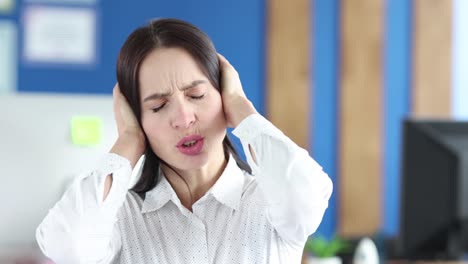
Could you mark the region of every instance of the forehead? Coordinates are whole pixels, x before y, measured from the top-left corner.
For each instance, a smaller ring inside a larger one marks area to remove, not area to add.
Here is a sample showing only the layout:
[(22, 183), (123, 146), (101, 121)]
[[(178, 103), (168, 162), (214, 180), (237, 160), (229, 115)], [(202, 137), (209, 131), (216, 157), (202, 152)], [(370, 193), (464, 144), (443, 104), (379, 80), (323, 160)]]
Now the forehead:
[(142, 95), (150, 92), (171, 90), (175, 88), (182, 88), (180, 87), (199, 79), (207, 79), (204, 75), (196, 62), (188, 52), (180, 48), (159, 48), (152, 51), (142, 62), (139, 73), (139, 81), (141, 93)]

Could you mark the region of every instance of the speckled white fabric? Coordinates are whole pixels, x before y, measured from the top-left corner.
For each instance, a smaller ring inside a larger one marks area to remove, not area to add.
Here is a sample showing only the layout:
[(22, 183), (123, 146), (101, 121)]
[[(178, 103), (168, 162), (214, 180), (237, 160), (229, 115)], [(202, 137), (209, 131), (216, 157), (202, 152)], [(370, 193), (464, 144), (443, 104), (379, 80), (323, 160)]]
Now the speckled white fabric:
[(289, 251), (281, 251), (277, 248), (288, 248), (288, 244), (283, 242), (267, 219), (266, 210), (267, 204), (253, 177), (243, 173), (231, 159), (224, 173), (213, 188), (193, 206), (193, 213), (183, 207), (167, 180), (163, 178), (156, 188), (147, 194), (148, 196), (144, 202), (134, 193), (130, 191), (118, 217), (118, 231), (115, 238), (121, 241), (121, 250), (116, 263), (278, 263), (281, 258), (287, 260), (290, 256), (280, 255)]
[[(144, 201), (132, 191), (126, 190), (131, 173), (129, 161), (115, 154), (108, 154), (97, 169), (77, 179), (67, 192), (48, 214), (37, 230), (37, 240), (44, 253), (58, 263), (270, 263), (299, 263), (306, 238), (316, 230), (327, 206), (332, 189), (331, 181), (318, 164), (302, 149), (297, 146), (269, 122), (259, 115), (250, 115), (233, 132), (242, 142), (247, 159), (253, 170), (254, 177), (240, 170), (232, 157), (221, 176), (212, 188), (194, 204), (192, 213), (183, 206), (163, 174), (157, 186), (147, 193)], [(102, 203), (103, 181), (110, 172), (114, 177), (112, 188), (106, 200)], [(248, 151), (249, 144), (258, 158), (255, 164)]]

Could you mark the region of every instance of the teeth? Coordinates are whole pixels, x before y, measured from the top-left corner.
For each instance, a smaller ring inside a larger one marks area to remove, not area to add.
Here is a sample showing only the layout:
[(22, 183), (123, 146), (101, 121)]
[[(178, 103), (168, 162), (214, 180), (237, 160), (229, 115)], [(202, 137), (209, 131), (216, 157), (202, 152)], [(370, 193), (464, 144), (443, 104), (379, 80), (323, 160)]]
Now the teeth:
[(194, 140), (190, 141), (188, 141), (183, 144), (185, 146), (189, 147), (195, 144), (196, 141)]

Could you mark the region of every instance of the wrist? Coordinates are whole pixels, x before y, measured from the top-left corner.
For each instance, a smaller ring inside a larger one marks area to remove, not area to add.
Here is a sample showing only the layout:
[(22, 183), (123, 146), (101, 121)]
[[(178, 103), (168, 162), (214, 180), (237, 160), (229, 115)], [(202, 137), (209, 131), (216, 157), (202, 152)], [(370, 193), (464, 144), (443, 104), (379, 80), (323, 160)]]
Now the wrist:
[(140, 158), (144, 153), (145, 149), (145, 140), (144, 135), (140, 135), (140, 133), (122, 133), (118, 138), (114, 145), (110, 151), (111, 152), (119, 155), (126, 158), (130, 161), (132, 167), (133, 169)]
[(255, 108), (251, 101), (246, 98), (247, 97), (243, 97), (238, 100), (236, 104), (237, 106), (235, 109), (239, 110), (235, 112), (232, 117), (232, 124), (234, 128), (238, 126), (244, 119), (253, 114), (257, 114), (258, 113)]

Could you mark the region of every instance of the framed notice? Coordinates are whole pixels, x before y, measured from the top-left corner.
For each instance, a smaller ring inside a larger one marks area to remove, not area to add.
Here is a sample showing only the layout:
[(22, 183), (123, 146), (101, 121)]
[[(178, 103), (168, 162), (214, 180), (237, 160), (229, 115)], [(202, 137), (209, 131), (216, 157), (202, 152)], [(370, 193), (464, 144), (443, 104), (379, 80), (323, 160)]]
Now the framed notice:
[(95, 4), (97, 0), (26, 0), (26, 2), (31, 3), (45, 3), (62, 4), (60, 5), (67, 4)]
[(24, 36), (23, 57), (27, 63), (52, 64), (80, 64), (85, 65), (94, 64), (96, 59), (96, 17), (95, 10), (90, 8), (55, 7), (37, 6), (31, 6), (25, 9), (23, 20), (24, 24)]

